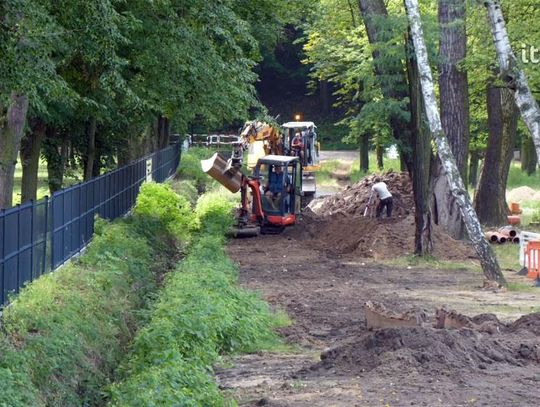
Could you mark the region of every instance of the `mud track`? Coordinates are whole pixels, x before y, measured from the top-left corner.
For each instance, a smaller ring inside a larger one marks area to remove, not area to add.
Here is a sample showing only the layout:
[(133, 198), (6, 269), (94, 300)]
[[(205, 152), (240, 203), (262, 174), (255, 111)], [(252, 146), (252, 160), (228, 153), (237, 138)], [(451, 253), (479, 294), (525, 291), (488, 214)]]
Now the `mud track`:
[[(531, 406), (540, 405), (540, 316), (532, 315), (514, 325), (509, 324), (524, 314), (540, 310), (540, 292), (494, 292), (481, 290), (482, 280), (481, 274), (467, 269), (439, 270), (391, 267), (349, 254), (337, 255), (320, 248), (310, 248), (310, 239), (298, 239), (298, 232), (286, 232), (282, 235), (230, 241), (228, 253), (240, 266), (240, 281), (244, 287), (258, 291), (275, 309), (284, 309), (294, 321), (292, 326), (282, 329), (279, 334), (297, 350), (285, 353), (263, 353), (233, 358), (230, 367), (217, 369), (217, 381), (243, 406), (325, 406)], [(367, 300), (383, 302), (386, 306), (398, 310), (415, 308), (429, 312), (443, 305), (471, 316), (484, 313), (493, 313), (509, 325), (503, 331), (492, 334), (465, 328), (458, 330), (438, 330), (428, 327), (387, 329), (371, 332), (366, 330), (362, 304)]]

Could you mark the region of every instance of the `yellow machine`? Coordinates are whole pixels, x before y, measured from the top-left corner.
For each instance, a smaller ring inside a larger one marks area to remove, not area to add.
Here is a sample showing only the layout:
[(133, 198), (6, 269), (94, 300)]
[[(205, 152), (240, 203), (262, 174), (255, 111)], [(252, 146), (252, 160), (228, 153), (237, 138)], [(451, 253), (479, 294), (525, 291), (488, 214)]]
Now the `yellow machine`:
[[(217, 153), (209, 159), (201, 161), (203, 171), (218, 181), (233, 193), (241, 191), (241, 207), (238, 212), (236, 224), (232, 233), (236, 236), (253, 236), (264, 230), (266, 234), (271, 230), (280, 230), (284, 227), (295, 223), (297, 215), (300, 211), (302, 197), (315, 195), (315, 181), (312, 172), (319, 168), (319, 147), (316, 137), (314, 124), (310, 122), (296, 122), (286, 123), (283, 127), (284, 133), (267, 123), (259, 121), (246, 122), (240, 133), (239, 140), (233, 143), (231, 158), (227, 160)], [(247, 149), (248, 153), (247, 166), (254, 174), (247, 177), (242, 171), (244, 160), (244, 153)], [(269, 202), (269, 197), (264, 195), (270, 191), (273, 201)], [(304, 167), (308, 172), (304, 174)], [(280, 191), (276, 193), (273, 188)]]
[(259, 159), (267, 155), (282, 155), (284, 151), (283, 146), (282, 137), (278, 130), (272, 126), (264, 122), (258, 121), (251, 121), (246, 122), (240, 133), (240, 142), (233, 144), (233, 150), (231, 160), (232, 165), (242, 164), (244, 151), (248, 150), (248, 158), (247, 167), (252, 170), (256, 166)]

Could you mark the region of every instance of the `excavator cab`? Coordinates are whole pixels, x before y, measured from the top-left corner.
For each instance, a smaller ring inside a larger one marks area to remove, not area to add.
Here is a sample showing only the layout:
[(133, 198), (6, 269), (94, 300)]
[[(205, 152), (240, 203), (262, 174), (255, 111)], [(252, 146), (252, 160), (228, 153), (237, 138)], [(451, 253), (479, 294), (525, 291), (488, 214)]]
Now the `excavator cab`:
[[(269, 155), (259, 160), (254, 170), (254, 177), (260, 179), (261, 197), (262, 209), (264, 213), (265, 223), (274, 226), (285, 226), (294, 224), (296, 220), (296, 215), (300, 209), (300, 204), (302, 184), (302, 168), (298, 157), (273, 155)], [(252, 212), (255, 213), (255, 207)]]

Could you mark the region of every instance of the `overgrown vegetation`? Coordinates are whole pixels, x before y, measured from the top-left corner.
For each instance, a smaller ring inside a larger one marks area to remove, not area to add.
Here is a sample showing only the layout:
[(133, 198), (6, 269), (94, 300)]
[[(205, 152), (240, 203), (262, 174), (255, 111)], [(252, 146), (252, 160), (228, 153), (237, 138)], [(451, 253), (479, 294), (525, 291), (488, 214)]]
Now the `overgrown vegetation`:
[[(237, 269), (224, 252), (225, 233), (232, 223), (233, 196), (220, 189), (201, 196), (193, 209), (185, 197), (177, 195), (170, 186), (150, 183), (142, 186), (132, 218), (110, 224), (102, 220), (97, 220), (95, 237), (82, 257), (59, 270), (43, 277), (25, 287), (4, 311), (0, 336), (0, 405), (12, 406), (79, 405), (154, 405), (217, 406), (234, 404), (224, 398), (214, 381), (211, 366), (219, 360), (221, 354), (261, 349), (278, 343), (272, 328), (288, 321), (281, 315), (275, 316), (258, 296), (237, 287)], [(187, 257), (178, 264), (178, 249), (186, 251)], [(173, 264), (177, 271), (164, 276)], [(158, 286), (163, 280), (162, 288), (157, 296)]]
[(13, 406), (66, 405), (102, 405), (106, 399), (102, 389), (112, 381), (115, 370), (135, 332), (146, 322), (146, 314), (139, 311), (148, 307), (157, 288), (156, 275), (165, 271), (157, 267), (167, 263), (160, 259), (174, 255), (170, 242), (178, 241), (164, 229), (159, 233), (143, 233), (150, 222), (166, 222), (168, 219), (149, 219), (144, 208), (157, 190), (154, 186), (143, 187), (138, 200), (137, 216), (110, 224), (101, 220), (97, 221), (93, 240), (82, 257), (53, 273), (44, 276), (25, 287), (4, 311), (0, 336), (0, 405)]
[(192, 184), (200, 194), (217, 186), (217, 182), (204, 173), (202, 170), (200, 161), (211, 157), (214, 153), (213, 151), (207, 148), (199, 147), (189, 148), (189, 152), (183, 155), (182, 160), (182, 164), (179, 169), (178, 174), (179, 178)]
[(150, 322), (136, 337), (129, 357), (122, 365), (122, 380), (111, 388), (112, 406), (143, 405), (220, 406), (234, 404), (223, 398), (213, 378), (212, 365), (218, 361), (223, 353), (247, 352), (263, 348), (278, 341), (272, 329), (282, 318), (275, 318), (270, 312), (267, 305), (255, 295), (237, 287), (237, 268), (227, 257), (224, 251), (224, 234), (232, 221), (231, 212), (234, 205), (227, 194), (218, 191), (205, 194), (198, 200), (195, 211), (199, 223), (200, 231), (186, 258), (178, 266), (176, 271), (168, 276), (164, 287), (152, 312)]

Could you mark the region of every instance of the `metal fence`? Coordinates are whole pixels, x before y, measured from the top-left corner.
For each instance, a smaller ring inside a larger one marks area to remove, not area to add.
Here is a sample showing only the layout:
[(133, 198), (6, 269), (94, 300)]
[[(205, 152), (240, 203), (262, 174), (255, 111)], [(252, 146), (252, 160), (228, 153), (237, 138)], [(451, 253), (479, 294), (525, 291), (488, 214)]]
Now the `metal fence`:
[(18, 293), (23, 285), (56, 268), (81, 251), (91, 239), (94, 229), (94, 219), (96, 215), (109, 220), (125, 215), (134, 205), (141, 184), (148, 179), (161, 183), (175, 173), (180, 161), (180, 144), (176, 143), (168, 147), (138, 160), (128, 165), (85, 182), (55, 192), (51, 198), (47, 197), (38, 201), (31, 201), (0, 212), (0, 307), (7, 301), (9, 293)]

